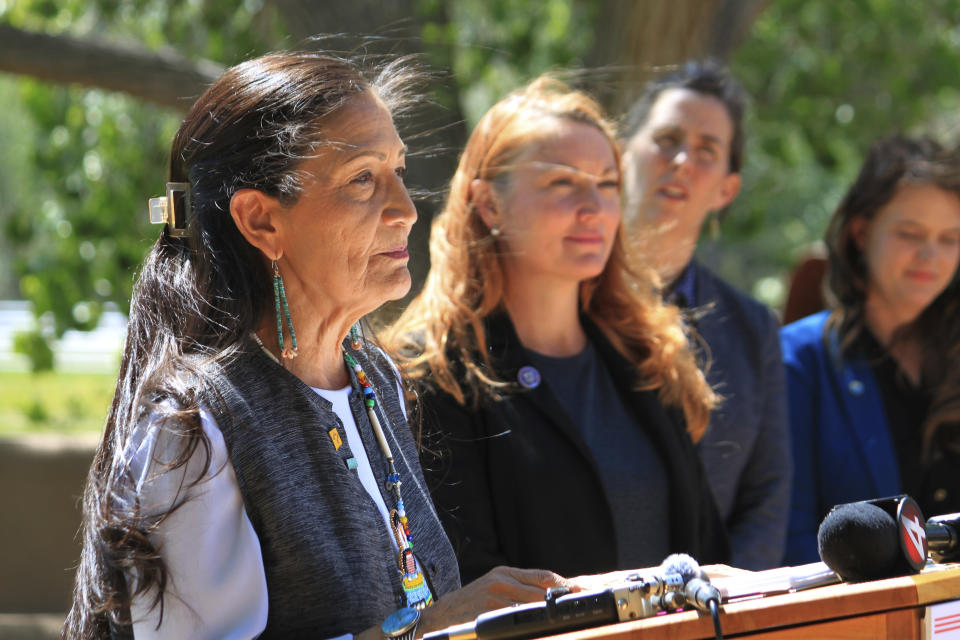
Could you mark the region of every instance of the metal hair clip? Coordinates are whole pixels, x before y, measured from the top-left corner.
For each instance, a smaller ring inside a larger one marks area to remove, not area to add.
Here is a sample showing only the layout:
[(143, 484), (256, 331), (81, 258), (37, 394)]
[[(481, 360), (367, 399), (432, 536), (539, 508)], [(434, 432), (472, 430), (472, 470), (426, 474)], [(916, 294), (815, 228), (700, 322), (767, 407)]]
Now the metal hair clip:
[(173, 237), (185, 237), (187, 233), (187, 220), (191, 207), (191, 197), (190, 182), (167, 182), (166, 187), (166, 196), (149, 198), (149, 208), (150, 222), (154, 224), (167, 224), (168, 233)]

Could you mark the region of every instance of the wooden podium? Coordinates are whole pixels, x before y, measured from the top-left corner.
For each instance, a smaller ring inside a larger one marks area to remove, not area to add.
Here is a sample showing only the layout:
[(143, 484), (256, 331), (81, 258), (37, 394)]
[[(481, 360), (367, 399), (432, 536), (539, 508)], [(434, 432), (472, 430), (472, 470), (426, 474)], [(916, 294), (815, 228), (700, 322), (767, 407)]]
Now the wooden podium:
[[(753, 640), (827, 640), (842, 639), (875, 640), (880, 639), (921, 640), (925, 605), (960, 599), (960, 565), (947, 565), (920, 574), (856, 584), (836, 584), (793, 593), (739, 601), (722, 605), (721, 620), (724, 638), (749, 638)], [(666, 614), (651, 618), (589, 629), (553, 637), (557, 640), (660, 640), (711, 639), (715, 637), (711, 617), (690, 611)]]

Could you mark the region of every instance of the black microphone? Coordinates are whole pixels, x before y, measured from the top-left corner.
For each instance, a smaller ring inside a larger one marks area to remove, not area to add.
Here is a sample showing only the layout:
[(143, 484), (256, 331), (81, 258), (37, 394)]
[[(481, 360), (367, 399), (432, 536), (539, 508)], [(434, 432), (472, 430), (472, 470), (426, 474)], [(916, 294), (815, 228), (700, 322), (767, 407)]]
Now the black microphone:
[(960, 512), (932, 517), (927, 520), (925, 528), (929, 553), (937, 563), (960, 561)]
[(876, 579), (893, 575), (900, 553), (896, 522), (889, 514), (878, 506), (867, 503), (852, 503), (835, 506), (821, 523), (818, 533), (818, 552), (824, 563), (846, 581), (858, 581)]
[[(917, 503), (908, 496), (899, 496), (837, 505), (825, 517), (818, 532), (818, 550), (823, 561), (845, 581), (859, 581), (883, 578), (919, 572), (926, 562), (928, 547), (928, 528)], [(931, 529), (939, 547), (949, 554), (950, 541), (956, 532), (950, 529), (950, 525), (938, 523)]]

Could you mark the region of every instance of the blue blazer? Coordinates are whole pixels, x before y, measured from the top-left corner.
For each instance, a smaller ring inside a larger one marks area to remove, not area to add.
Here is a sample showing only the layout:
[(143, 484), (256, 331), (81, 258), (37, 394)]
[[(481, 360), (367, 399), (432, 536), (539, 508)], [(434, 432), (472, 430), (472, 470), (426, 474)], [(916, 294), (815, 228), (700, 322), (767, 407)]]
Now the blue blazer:
[(730, 535), (734, 566), (752, 570), (760, 570), (779, 566), (783, 554), (790, 496), (791, 471), (784, 372), (778, 336), (779, 324), (766, 306), (735, 289), (694, 260), (695, 306), (703, 310), (696, 324), (697, 331), (709, 348), (708, 380), (723, 397), (722, 405), (712, 414), (708, 429), (697, 446), (719, 509)]
[(786, 326), (780, 332), (782, 350), (787, 372), (790, 424), (794, 463), (794, 481), (784, 565), (796, 565), (819, 560), (817, 548), (817, 534), (820, 523), (829, 510), (837, 504), (898, 494), (901, 487), (897, 460), (875, 378), (867, 362), (848, 359), (840, 361), (837, 337), (832, 334), (825, 342), (824, 327), (829, 312), (824, 311)]

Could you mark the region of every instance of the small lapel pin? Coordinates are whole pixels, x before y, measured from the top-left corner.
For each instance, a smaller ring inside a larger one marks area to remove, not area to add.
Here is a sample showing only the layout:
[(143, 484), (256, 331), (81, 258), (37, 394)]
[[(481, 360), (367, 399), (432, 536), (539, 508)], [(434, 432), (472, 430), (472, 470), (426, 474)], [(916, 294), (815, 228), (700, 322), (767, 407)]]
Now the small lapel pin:
[(527, 365), (520, 368), (517, 375), (518, 382), (524, 387), (528, 389), (533, 389), (538, 387), (541, 382), (541, 374), (535, 367)]
[(864, 384), (860, 381), (855, 379), (850, 381), (848, 385), (848, 389), (851, 394), (855, 396), (859, 396), (863, 394), (864, 390)]

